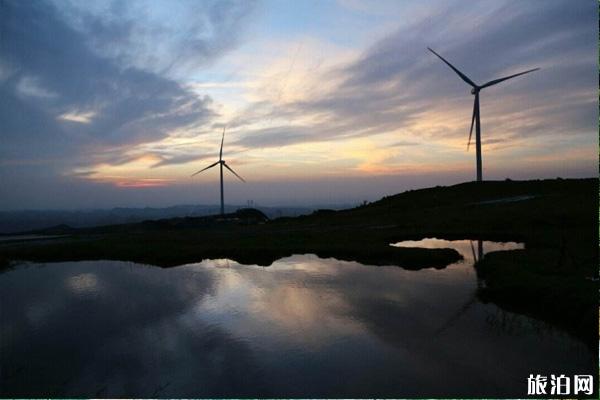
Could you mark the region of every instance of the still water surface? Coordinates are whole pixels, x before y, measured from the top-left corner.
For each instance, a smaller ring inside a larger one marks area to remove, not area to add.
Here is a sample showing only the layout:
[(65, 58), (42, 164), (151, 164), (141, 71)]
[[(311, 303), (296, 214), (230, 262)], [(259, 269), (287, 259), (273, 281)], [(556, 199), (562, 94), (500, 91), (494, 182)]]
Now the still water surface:
[[(93, 261), (25, 265), (0, 274), (0, 396), (121, 397), (297, 397), (518, 396), (526, 395), (526, 377), (532, 373), (592, 374), (596, 360), (594, 353), (581, 343), (539, 321), (507, 312), (491, 304), (483, 304), (476, 299), (477, 279), (472, 266), (478, 242), (455, 241), (427, 240), (397, 245), (456, 248), (466, 259), (441, 270), (427, 269), (412, 272), (395, 266), (377, 267), (301, 254), (277, 261), (270, 267), (245, 266), (229, 260), (210, 260), (169, 269), (117, 261)], [(482, 242), (483, 252), (522, 247), (518, 244)]]

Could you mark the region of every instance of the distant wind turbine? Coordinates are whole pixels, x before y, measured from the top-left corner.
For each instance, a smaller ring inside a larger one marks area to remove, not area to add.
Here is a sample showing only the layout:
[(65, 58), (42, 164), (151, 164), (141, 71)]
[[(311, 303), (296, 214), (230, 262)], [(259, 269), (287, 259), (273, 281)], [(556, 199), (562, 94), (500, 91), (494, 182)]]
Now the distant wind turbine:
[(196, 175), (217, 165), (220, 165), (220, 214), (224, 216), (224, 197), (223, 174), (223, 167), (227, 168), (227, 169), (243, 182), (247, 182), (231, 168), (226, 164), (225, 160), (222, 159), (223, 149), (224, 136), (225, 132), (225, 126), (223, 129), (222, 138), (219, 156), (219, 160), (216, 162), (202, 169), (191, 175), (191, 177)]
[(477, 177), (477, 181), (482, 181), (482, 166), (481, 143), (480, 109), (479, 104), (479, 92), (483, 89), (492, 86), (509, 79), (538, 70), (540, 68), (536, 68), (512, 75), (490, 81), (480, 86), (476, 84), (464, 74), (456, 68), (445, 59), (429, 47), (427, 48), (438, 57), (454, 71), (464, 81), (472, 87), (471, 93), (475, 96), (474, 105), (468, 142), (467, 149), (468, 151), (470, 145), (474, 122), (476, 127), (476, 157)]

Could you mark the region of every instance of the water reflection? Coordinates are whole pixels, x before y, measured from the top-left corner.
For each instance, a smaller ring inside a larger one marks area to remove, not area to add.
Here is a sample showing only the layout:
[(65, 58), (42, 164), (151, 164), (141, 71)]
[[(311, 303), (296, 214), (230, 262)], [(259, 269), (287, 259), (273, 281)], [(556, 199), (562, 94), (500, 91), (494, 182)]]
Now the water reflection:
[[(525, 391), (528, 373), (593, 373), (596, 359), (587, 347), (535, 320), (505, 312), (492, 305), (473, 300), (476, 282), (469, 241), (443, 243), (431, 239), (417, 245), (455, 247), (466, 259), (443, 270), (406, 271), (395, 267), (375, 267), (306, 255), (284, 258), (269, 268), (246, 266), (227, 260), (215, 260), (169, 269), (112, 261), (60, 263), (22, 267), (0, 275), (1, 395), (5, 396), (142, 397), (302, 397), (517, 396)], [(521, 245), (483, 242), (484, 252)]]
[(89, 292), (93, 293), (98, 291), (97, 285), (98, 281), (96, 274), (90, 273), (82, 273), (68, 278), (66, 282), (69, 289), (80, 294), (84, 293)]
[(441, 248), (452, 248), (459, 252), (463, 257), (464, 261), (472, 264), (476, 261), (482, 259), (484, 255), (489, 252), (519, 249), (523, 249), (525, 244), (514, 242), (498, 242), (478, 240), (456, 240), (452, 241), (434, 238), (428, 238), (416, 241), (404, 241), (392, 244), (392, 246), (401, 247)]

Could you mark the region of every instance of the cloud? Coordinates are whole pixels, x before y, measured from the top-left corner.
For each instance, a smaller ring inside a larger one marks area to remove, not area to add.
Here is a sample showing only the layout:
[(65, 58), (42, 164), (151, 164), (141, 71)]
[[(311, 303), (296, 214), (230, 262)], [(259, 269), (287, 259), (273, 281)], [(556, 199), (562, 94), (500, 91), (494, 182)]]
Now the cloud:
[[(408, 141), (419, 137), (453, 146), (466, 141), (472, 104), (470, 89), (445, 65), (427, 50), (427, 45), (435, 48), (474, 80), (480, 83), (537, 66), (543, 70), (482, 91), (482, 121), (488, 144), (497, 143), (514, 136), (522, 138), (570, 134), (589, 135), (596, 131), (597, 119), (597, 50), (596, 3), (590, 2), (548, 1), (541, 8), (538, 4), (519, 2), (483, 2), (475, 4), (459, 2), (441, 4), (375, 42), (353, 60), (320, 72), (313, 80), (336, 83), (331, 89), (302, 98), (276, 104), (271, 110), (291, 122), (288, 128), (282, 125), (250, 131), (238, 144), (248, 146), (264, 147), (316, 141), (342, 140), (386, 133)], [(257, 108), (270, 109), (265, 102), (274, 100), (263, 97), (249, 110), (249, 118), (244, 114), (235, 118), (236, 122), (247, 120), (250, 127), (257, 119), (253, 116)], [(311, 115), (315, 122), (303, 122), (301, 128), (294, 126), (297, 119), (310, 120)]]
[[(9, 2), (5, 3), (2, 21), (4, 39), (1, 44), (2, 68), (12, 72), (2, 82), (3, 100), (3, 121), (12, 146), (27, 152), (39, 145), (46, 146), (45, 140), (39, 142), (33, 138), (44, 134), (65, 154), (76, 155), (76, 149), (88, 147), (101, 152), (104, 147), (128, 145), (151, 141), (164, 137), (172, 130), (211, 119), (210, 98), (200, 98), (184, 89), (176, 82), (140, 69), (122, 67), (110, 59), (98, 55), (87, 47), (84, 35), (68, 26), (54, 6), (41, 2)], [(85, 122), (76, 126), (64, 122), (66, 120)]]
[(181, 164), (185, 164), (193, 161), (197, 161), (209, 158), (209, 157), (196, 154), (179, 154), (181, 155), (166, 156), (159, 161), (153, 164), (151, 168), (156, 168), (164, 166), (174, 165)]
[[(227, 123), (226, 156), (241, 154), (258, 179), (269, 179), (272, 163), (295, 180), (307, 173), (317, 176), (357, 174), (363, 168), (387, 164), (375, 173), (430, 171), (429, 165), (447, 164), (447, 169), (467, 168), (465, 151), (473, 100), (467, 85), (425, 48), (431, 46), (479, 83), (533, 67), (542, 67), (539, 71), (484, 90), (481, 96), (484, 152), (487, 166), (511, 163), (510, 152), (518, 148), (519, 162), (534, 163), (538, 155), (585, 154), (577, 150), (597, 147), (597, 6), (595, 2), (552, 0), (538, 3), (505, 1), (411, 3), (407, 5), (390, 2), (375, 7), (363, 2), (342, 1), (340, 6), (319, 8), (341, 28), (287, 28), (289, 14), (269, 8), (253, 31), (249, 31), (257, 6), (254, 1), (153, 2), (116, 0), (83, 2), (50, 0), (33, 2), (4, 0), (0, 17), (0, 122), (0, 161), (2, 180), (0, 198), (14, 206), (42, 191), (61, 197), (78, 183), (118, 176), (121, 182), (143, 182), (144, 178), (178, 182), (189, 174), (185, 164), (213, 157), (218, 150), (221, 124)], [(378, 23), (376, 28), (358, 37), (349, 30)], [(306, 167), (327, 161), (327, 171)], [(585, 161), (595, 169), (598, 163), (588, 156)], [(90, 193), (87, 185), (80, 196)]]
[(86, 44), (104, 56), (116, 60), (121, 65), (152, 71), (162, 75), (181, 76), (194, 70), (212, 63), (223, 55), (237, 47), (256, 8), (256, 0), (212, 0), (200, 1), (186, 0), (153, 3), (151, 8), (146, 0), (117, 0), (112, 2), (95, 1), (83, 3), (75, 1), (67, 3), (58, 2), (72, 25), (86, 37)]
[(238, 140), (235, 144), (241, 146), (249, 148), (279, 147), (297, 143), (310, 141), (311, 135), (308, 128), (303, 127), (283, 126), (271, 128), (259, 129), (248, 132), (242, 139)]
[[(217, 115), (210, 97), (192, 92), (185, 85), (158, 71), (167, 69), (181, 71), (211, 62), (236, 46), (244, 24), (254, 5), (252, 1), (172, 3), (167, 6), (178, 11), (174, 17), (186, 15), (180, 25), (168, 20), (159, 21), (160, 14), (155, 14), (144, 2), (77, 2), (27, 2), (7, 0), (2, 3), (0, 53), (0, 85), (2, 132), (0, 139), (0, 164), (7, 168), (5, 174), (28, 181), (24, 173), (34, 173), (33, 169), (12, 168), (25, 165), (44, 165), (55, 174), (54, 182), (59, 183), (59, 175), (86, 176), (74, 173), (80, 168), (109, 163), (126, 164), (140, 155), (131, 153), (138, 146), (163, 140), (172, 134), (210, 124)], [(166, 157), (156, 165), (180, 162), (182, 157)], [(160, 56), (159, 61), (151, 59), (155, 55)], [(155, 5), (164, 8), (167, 3)]]
[(388, 147), (407, 147), (418, 146), (419, 144), (418, 142), (408, 141), (402, 140), (404, 141), (399, 141), (388, 145)]

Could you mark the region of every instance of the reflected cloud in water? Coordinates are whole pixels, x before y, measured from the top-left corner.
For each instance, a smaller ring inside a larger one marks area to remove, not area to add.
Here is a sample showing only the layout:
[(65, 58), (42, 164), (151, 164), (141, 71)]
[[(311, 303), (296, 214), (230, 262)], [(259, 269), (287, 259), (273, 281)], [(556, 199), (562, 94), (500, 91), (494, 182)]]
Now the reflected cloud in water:
[(510, 242), (499, 242), (476, 240), (448, 240), (433, 238), (426, 238), (418, 241), (404, 241), (392, 244), (392, 246), (399, 247), (441, 248), (452, 248), (459, 252), (463, 257), (463, 262), (469, 263), (473, 264), (477, 259), (490, 252), (520, 249), (525, 249), (524, 243)]
[(82, 294), (86, 292), (98, 292), (98, 280), (96, 275), (92, 273), (84, 273), (69, 277), (66, 282), (67, 286), (74, 292)]
[[(395, 267), (377, 267), (301, 254), (277, 261), (269, 268), (244, 266), (230, 260), (211, 260), (169, 269), (112, 261), (59, 263), (21, 267), (0, 275), (2, 377), (1, 394), (29, 396), (52, 394), (57, 396), (138, 397), (166, 396), (185, 397), (338, 397), (479, 396), (500, 396), (521, 393), (530, 371), (572, 373), (593, 372), (596, 357), (582, 344), (538, 321), (502, 311), (492, 304), (480, 304), (473, 295), (477, 287), (469, 242), (428, 241), (409, 245), (455, 247), (466, 259), (441, 270), (408, 271)], [(485, 251), (515, 248), (522, 245), (484, 242)]]

